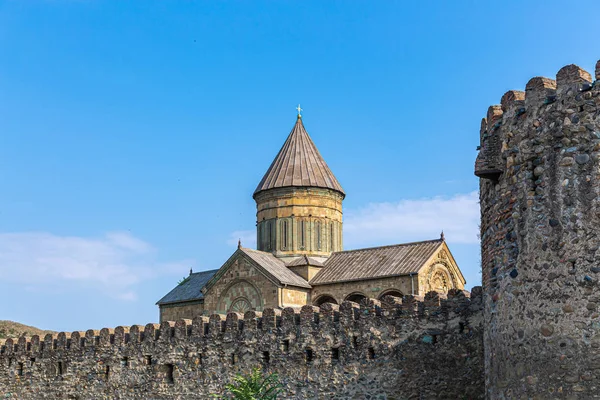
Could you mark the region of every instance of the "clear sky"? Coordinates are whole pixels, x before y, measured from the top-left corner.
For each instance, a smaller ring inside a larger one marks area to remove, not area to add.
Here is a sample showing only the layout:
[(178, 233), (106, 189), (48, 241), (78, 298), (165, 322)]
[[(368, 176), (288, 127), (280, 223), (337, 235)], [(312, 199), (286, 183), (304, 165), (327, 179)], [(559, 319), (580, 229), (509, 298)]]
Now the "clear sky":
[(479, 284), (477, 179), (472, 175), (481, 117), (508, 89), (523, 89), (531, 76), (554, 76), (561, 67), (574, 62), (591, 72), (599, 56), (600, 25), (594, 22), (600, 10), (598, 1), (579, 1), (576, 8), (560, 1), (215, 1), (0, 0), (0, 319), (10, 319), (52, 330), (78, 330), (153, 322), (159, 318), (156, 303), (192, 268), (196, 271), (219, 268), (234, 250), (239, 236), (246, 247), (254, 246), (255, 206), (251, 195), (294, 124), (296, 104), (302, 104), (305, 126), (345, 190), (345, 245), (347, 249), (437, 238), (442, 229), (470, 287)]

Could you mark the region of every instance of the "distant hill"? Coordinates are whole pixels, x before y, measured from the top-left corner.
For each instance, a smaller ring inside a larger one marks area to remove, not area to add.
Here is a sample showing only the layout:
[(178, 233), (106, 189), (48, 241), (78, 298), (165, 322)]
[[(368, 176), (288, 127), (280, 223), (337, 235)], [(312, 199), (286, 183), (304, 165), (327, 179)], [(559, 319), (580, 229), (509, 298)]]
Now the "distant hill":
[(17, 338), (24, 335), (29, 337), (33, 335), (39, 335), (42, 337), (48, 333), (56, 333), (52, 331), (39, 330), (40, 329), (22, 324), (16, 322), (4, 320), (0, 320), (0, 339), (13, 338)]

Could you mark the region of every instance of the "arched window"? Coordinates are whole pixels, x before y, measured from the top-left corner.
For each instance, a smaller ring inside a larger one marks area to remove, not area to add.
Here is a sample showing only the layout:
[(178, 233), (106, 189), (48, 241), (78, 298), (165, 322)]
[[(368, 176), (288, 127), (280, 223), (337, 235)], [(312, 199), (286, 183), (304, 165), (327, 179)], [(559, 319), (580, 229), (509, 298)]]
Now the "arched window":
[(281, 239), (282, 249), (287, 249), (288, 247), (288, 221), (286, 220), (282, 220), (281, 223)]
[(305, 240), (305, 221), (303, 220), (299, 220), (298, 223), (299, 246), (301, 250), (304, 250), (306, 245)]
[(329, 222), (325, 221), (323, 224), (323, 234), (322, 241), (323, 251), (329, 251), (329, 234), (328, 236), (329, 228)]
[(331, 222), (330, 225), (330, 251), (335, 251), (334, 242), (334, 233), (335, 227), (334, 229), (335, 222)]
[(322, 242), (321, 234), (322, 236), (321, 227), (321, 223), (322, 222), (318, 221), (316, 223), (315, 221), (316, 241), (316, 246), (317, 250), (321, 250)]
[(403, 297), (403, 293), (398, 290), (394, 289), (388, 289), (390, 290), (386, 290), (381, 293), (378, 298), (380, 300), (384, 298), (382, 297), (388, 296), (392, 296), (396, 297), (401, 298)]
[(272, 249), (272, 245), (273, 233), (272, 231), (273, 225), (271, 221), (267, 221), (267, 233), (266, 250), (270, 250)]
[(316, 306), (320, 306), (326, 303), (338, 304), (337, 302), (332, 296), (328, 295), (322, 295), (320, 296), (312, 303)]
[(349, 295), (348, 295), (345, 300), (354, 302), (359, 303), (364, 299), (367, 297), (363, 294), (361, 293), (354, 293)]
[(257, 241), (257, 245), (259, 250), (261, 250), (264, 248), (264, 244), (263, 229), (264, 231), (263, 224), (265, 223), (260, 223), (258, 224)]

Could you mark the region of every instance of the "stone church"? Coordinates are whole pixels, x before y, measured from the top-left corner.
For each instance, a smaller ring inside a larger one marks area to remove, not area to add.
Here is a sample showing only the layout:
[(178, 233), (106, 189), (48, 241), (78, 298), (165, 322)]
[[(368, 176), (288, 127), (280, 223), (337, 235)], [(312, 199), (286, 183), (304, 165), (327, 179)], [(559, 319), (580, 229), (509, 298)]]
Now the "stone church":
[(346, 193), (329, 168), (305, 129), (300, 113), (294, 127), (253, 194), (257, 207), (257, 250), (240, 246), (219, 269), (191, 274), (159, 301), (160, 320), (190, 319), (208, 313), (244, 312), (248, 310), (261, 311), (265, 308), (299, 307), (307, 304), (318, 305), (328, 302), (339, 304), (345, 300), (358, 302), (365, 297), (380, 298), (386, 295), (402, 296), (406, 294), (423, 295), (429, 291), (445, 292), (454, 288), (463, 290), (466, 282), (442, 235), (433, 240), (343, 251), (342, 206)]

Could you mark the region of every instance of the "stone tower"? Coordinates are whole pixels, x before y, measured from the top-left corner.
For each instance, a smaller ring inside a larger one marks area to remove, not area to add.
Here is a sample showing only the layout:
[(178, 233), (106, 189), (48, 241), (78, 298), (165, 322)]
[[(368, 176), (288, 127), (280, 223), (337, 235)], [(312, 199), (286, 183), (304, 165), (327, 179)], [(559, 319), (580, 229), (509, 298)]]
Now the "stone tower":
[(342, 202), (345, 196), (344, 191), (320, 154), (304, 127), (301, 115), (298, 115), (296, 123), (279, 152), (256, 189), (253, 196), (257, 205), (257, 248), (262, 251), (269, 252), (280, 258), (291, 258), (303, 256), (322, 258), (327, 257), (333, 252), (342, 250)]
[[(557, 72), (556, 80), (536, 76), (527, 83), (525, 91), (509, 91), (502, 97), (500, 105), (491, 106), (481, 124), (480, 149), (474, 172), (480, 179), (482, 276), (484, 285), (485, 323), (484, 343), (487, 399), (551, 398), (588, 399), (597, 397), (600, 366), (600, 261), (600, 86), (587, 71), (570, 64)], [(600, 61), (596, 67), (596, 79), (600, 78)]]

